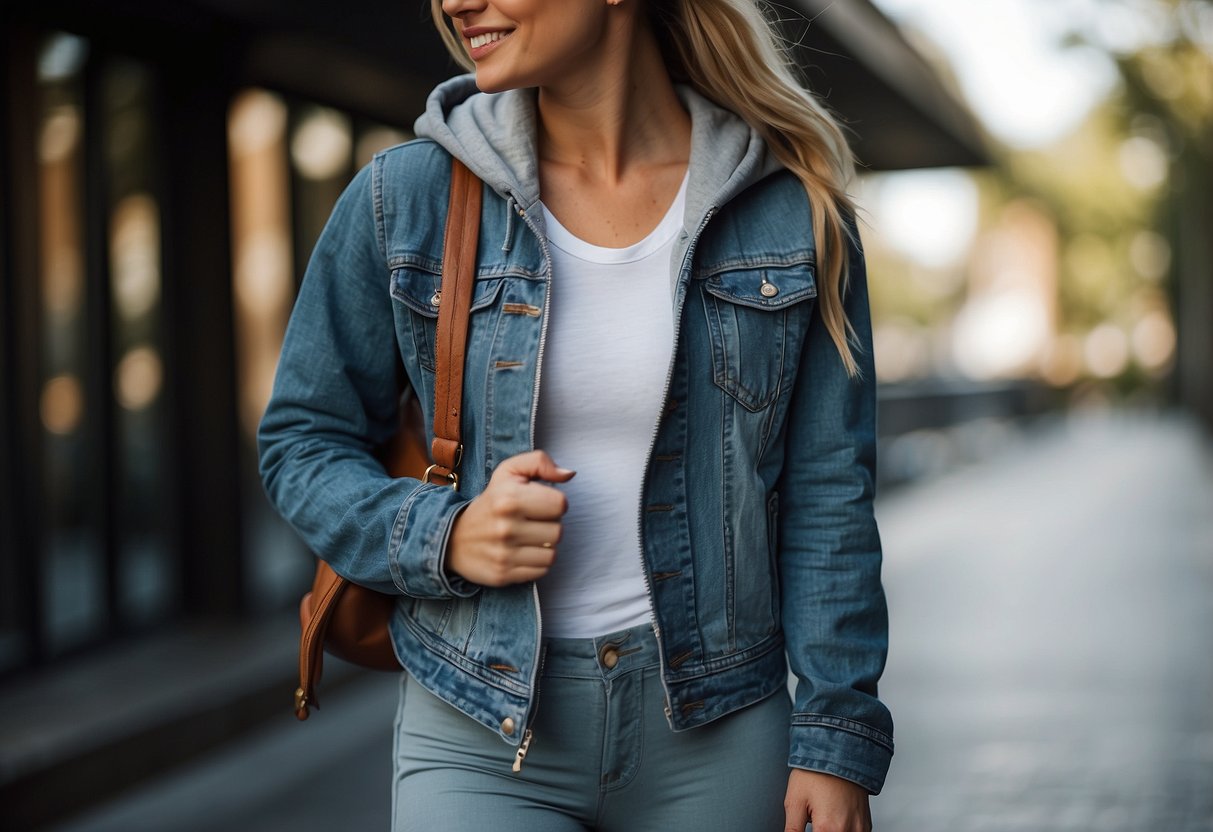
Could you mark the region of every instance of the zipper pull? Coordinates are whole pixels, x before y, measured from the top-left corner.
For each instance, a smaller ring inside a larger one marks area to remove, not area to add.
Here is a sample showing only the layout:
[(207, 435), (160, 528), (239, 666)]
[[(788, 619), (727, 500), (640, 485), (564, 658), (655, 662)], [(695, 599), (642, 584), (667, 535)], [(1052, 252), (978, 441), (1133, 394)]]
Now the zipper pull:
[(527, 729), (524, 735), (524, 738), (516, 754), (512, 768), (512, 772), (520, 772), (522, 764), (529, 750), (533, 735), (532, 729)]

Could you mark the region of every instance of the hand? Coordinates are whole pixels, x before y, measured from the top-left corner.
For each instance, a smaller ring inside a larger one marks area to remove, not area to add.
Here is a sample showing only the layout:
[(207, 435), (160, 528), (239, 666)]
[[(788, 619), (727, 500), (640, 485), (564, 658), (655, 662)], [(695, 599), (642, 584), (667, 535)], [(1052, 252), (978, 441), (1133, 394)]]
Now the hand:
[(813, 832), (871, 832), (872, 826), (868, 793), (863, 787), (842, 778), (823, 773), (793, 768), (790, 773), (785, 800), (785, 832), (805, 832), (806, 823), (813, 822)]
[(487, 486), (456, 519), (448, 545), (447, 568), (471, 582), (494, 587), (536, 580), (545, 575), (552, 565), (561, 533), (561, 518), (567, 510), (567, 498), (558, 490), (537, 481), (561, 483), (571, 479), (575, 472), (557, 466), (544, 451), (533, 451), (505, 459), (494, 471)]

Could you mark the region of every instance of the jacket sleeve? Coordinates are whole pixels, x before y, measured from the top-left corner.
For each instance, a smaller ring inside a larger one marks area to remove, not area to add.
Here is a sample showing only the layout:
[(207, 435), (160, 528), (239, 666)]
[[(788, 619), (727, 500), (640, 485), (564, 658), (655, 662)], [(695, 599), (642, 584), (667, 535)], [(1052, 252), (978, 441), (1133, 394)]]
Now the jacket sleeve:
[(385, 443), (398, 427), (398, 408), (405, 376), (401, 370), (387, 268), (370, 165), (360, 171), (339, 199), (314, 249), (288, 326), (271, 396), (258, 433), (261, 477), (270, 500), (311, 548), (341, 576), (381, 592), (429, 599), (474, 594), (476, 586), (445, 574), (442, 561), (453, 522), (467, 501), (452, 489), (407, 478), (392, 479), (373, 455), (373, 449)]
[(865, 264), (855, 228), (849, 255), (850, 280), (843, 307), (854, 330), (853, 350), (862, 375), (850, 378), (818, 311), (814, 310), (794, 388), (786, 442), (786, 461), (779, 488), (781, 509), (779, 523), (782, 617), (790, 666), (796, 680), (790, 739), (789, 766), (830, 773), (860, 784), (874, 794), (881, 791), (893, 751), (890, 711), (877, 699), (877, 682), (884, 668), (887, 650), (887, 608), (881, 581), (881, 545), (873, 511), (876, 440), (875, 380)]

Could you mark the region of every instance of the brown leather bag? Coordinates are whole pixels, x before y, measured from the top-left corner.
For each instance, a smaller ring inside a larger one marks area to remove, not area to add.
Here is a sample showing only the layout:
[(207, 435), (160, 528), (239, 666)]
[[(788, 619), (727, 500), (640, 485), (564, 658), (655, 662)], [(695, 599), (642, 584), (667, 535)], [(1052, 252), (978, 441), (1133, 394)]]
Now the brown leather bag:
[[(420, 408), (407, 407), (402, 429), (385, 451), (385, 468), (392, 477), (410, 476), (458, 487), (458, 469), (462, 454), (460, 427), (462, 388), (468, 324), (474, 280), (482, 194), (482, 183), (461, 162), (453, 159), (451, 186), (445, 232), (442, 275), (436, 336), (436, 379), (433, 440), (431, 448), (433, 463), (428, 465), (420, 435)], [(400, 671), (387, 627), (397, 599), (357, 585), (337, 575), (324, 561), (318, 560), (312, 591), (301, 599), (300, 680), (295, 695), (296, 718), (306, 720), (312, 707), (318, 707), (317, 690), (325, 651), (352, 663), (377, 670)]]

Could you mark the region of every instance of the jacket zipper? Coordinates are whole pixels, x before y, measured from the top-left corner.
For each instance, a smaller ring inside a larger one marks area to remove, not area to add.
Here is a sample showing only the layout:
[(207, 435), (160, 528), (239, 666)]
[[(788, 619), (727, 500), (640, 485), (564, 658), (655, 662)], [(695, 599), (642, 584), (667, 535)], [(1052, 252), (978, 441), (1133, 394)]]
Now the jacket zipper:
[[(524, 733), (522, 742), (517, 750), (512, 768), (513, 773), (520, 772), (523, 763), (529, 751), (533, 737), (533, 730), (527, 727)], [(533, 688), (533, 698), (530, 713), (530, 720), (533, 721), (537, 712), (541, 691), (537, 683)], [(543, 669), (546, 662), (547, 648), (541, 647), (538, 677), (542, 677)]]
[[(545, 286), (544, 313), (537, 353), (535, 384), (530, 415), (530, 445), (534, 449), (543, 355), (548, 327), (552, 273), (552, 261), (548, 241), (520, 205), (517, 211), (540, 243), (547, 271)], [(519, 772), (533, 742), (533, 729), (529, 728), (538, 704), (538, 679), (547, 653), (542, 648), (542, 615), (537, 583), (533, 582), (532, 588), (536, 618), (537, 654), (531, 681), (532, 701), (522, 741), (516, 753), (512, 771)], [(653, 596), (650, 576), (644, 556), (644, 495), (642, 494), (637, 518), (641, 544), (640, 554), (643, 579), (650, 602), (650, 617), (658, 647), (659, 667), (665, 702), (664, 709), (666, 718), (672, 729), (673, 725), (661, 632), (652, 601)], [(685, 286), (674, 310), (674, 348), (669, 362), (662, 401), (668, 400), (681, 328), (681, 314), (686, 294)], [(709, 208), (689, 243), (680, 271), (678, 285), (683, 286), (682, 274), (688, 274), (696, 246), (704, 230), (718, 209), (714, 206)], [(645, 471), (649, 467), (660, 425), (654, 427), (646, 456)]]
[[(550, 249), (546, 236), (542, 234), (518, 202), (514, 200), (519, 215), (535, 235), (540, 243), (545, 261), (546, 271), (545, 292), (541, 330), (537, 353), (534, 391), (530, 413), (530, 446), (534, 449), (543, 355), (548, 327), (552, 274), (553, 270)], [(512, 767), (513, 772), (519, 772), (533, 740), (533, 730), (529, 727), (538, 705), (538, 681), (546, 655), (542, 645), (542, 615), (537, 583), (532, 581), (532, 591), (536, 622), (536, 653), (531, 681), (532, 702), (527, 716), (526, 727)]]
[[(689, 276), (694, 252), (707, 224), (718, 209), (713, 206), (708, 209), (695, 234), (690, 241), (681, 266), (677, 285), (681, 291), (674, 310), (674, 345), (669, 362), (662, 400), (662, 415), (668, 400), (676, 360), (681, 327), (681, 315), (689, 285)], [(638, 507), (638, 526), (640, 538), (640, 555), (643, 579), (649, 599), (651, 623), (657, 643), (660, 675), (664, 696), (664, 712), (668, 723), (673, 730), (672, 711), (666, 677), (666, 670), (660, 625), (657, 620), (649, 571), (645, 558), (644, 521), (645, 513), (644, 508), (645, 496), (643, 487)], [(660, 426), (660, 416), (653, 430), (645, 460), (646, 480)], [(684, 273), (687, 277), (686, 287), (683, 280)]]

